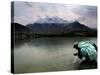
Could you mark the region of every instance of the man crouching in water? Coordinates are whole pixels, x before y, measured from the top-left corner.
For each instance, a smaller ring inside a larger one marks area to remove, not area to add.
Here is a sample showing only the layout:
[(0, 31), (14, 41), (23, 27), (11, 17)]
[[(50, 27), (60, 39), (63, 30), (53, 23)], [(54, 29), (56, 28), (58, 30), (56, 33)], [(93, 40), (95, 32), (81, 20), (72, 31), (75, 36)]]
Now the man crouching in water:
[(88, 41), (82, 41), (80, 42), (79, 42), (75, 44), (74, 43), (74, 48), (78, 50), (78, 53), (75, 53), (74, 56), (78, 56), (81, 60), (84, 56), (85, 60), (80, 64), (86, 63), (85, 64), (91, 65), (89, 64), (94, 65), (97, 67), (97, 46), (95, 44)]

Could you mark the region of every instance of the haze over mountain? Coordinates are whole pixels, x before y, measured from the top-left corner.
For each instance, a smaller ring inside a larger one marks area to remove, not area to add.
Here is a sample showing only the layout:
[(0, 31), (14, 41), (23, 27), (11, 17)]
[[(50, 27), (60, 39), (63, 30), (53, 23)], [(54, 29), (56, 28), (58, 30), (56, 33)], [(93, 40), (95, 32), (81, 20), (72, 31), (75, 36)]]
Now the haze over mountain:
[(68, 21), (67, 20), (63, 20), (62, 18), (56, 16), (52, 17), (50, 17), (46, 16), (48, 17), (38, 19), (35, 23), (68, 23)]

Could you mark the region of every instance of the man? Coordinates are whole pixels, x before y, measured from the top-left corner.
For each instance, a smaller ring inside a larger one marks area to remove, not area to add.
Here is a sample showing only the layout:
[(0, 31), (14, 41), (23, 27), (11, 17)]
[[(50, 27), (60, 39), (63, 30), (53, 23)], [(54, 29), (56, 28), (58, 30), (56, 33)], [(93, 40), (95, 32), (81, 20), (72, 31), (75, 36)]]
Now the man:
[(85, 61), (89, 61), (89, 62), (93, 61), (97, 61), (97, 46), (95, 44), (88, 41), (83, 41), (79, 42), (75, 44), (74, 45), (74, 49), (75, 47), (78, 51), (78, 53), (73, 54), (76, 56), (77, 55), (81, 60), (84, 56), (85, 60)]

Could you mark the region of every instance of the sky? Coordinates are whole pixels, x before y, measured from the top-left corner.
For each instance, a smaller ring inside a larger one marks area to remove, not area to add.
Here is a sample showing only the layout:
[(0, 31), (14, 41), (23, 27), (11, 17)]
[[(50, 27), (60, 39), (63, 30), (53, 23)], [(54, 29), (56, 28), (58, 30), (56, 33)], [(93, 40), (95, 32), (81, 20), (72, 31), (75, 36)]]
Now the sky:
[(47, 3), (31, 2), (15, 1), (14, 4), (14, 15), (12, 17), (14, 18), (14, 22), (15, 22), (25, 25), (32, 23), (34, 23), (38, 20), (42, 18), (51, 17), (57, 17), (61, 18), (70, 22), (71, 21), (79, 21), (80, 23), (92, 28), (97, 28), (97, 7), (95, 6), (77, 5), (73, 5), (63, 4)]

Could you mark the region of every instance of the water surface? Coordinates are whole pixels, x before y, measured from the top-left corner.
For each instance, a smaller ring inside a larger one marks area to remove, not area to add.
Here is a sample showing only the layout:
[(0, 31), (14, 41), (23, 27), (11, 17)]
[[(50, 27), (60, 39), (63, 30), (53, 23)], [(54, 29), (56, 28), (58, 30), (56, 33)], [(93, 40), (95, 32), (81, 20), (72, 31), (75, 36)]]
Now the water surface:
[(84, 37), (63, 37), (65, 38), (61, 37), (54, 37), (52, 38), (39, 38), (27, 40), (23, 40), (17, 41), (17, 42), (14, 49), (14, 69), (15, 73), (21, 73), (38, 72), (55, 71), (72, 70), (77, 70), (80, 62), (81, 62), (78, 58), (76, 62), (76, 60), (77, 56), (76, 58), (73, 54), (78, 51), (73, 48), (73, 44), (78, 41), (87, 40), (97, 43), (96, 38)]

